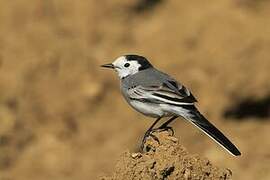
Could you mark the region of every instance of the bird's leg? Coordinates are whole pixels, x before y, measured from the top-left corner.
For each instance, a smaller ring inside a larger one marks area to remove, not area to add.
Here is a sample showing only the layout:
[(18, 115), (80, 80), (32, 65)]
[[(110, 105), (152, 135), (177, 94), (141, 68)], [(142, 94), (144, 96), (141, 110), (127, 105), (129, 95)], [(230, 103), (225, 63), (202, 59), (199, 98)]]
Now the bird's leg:
[(142, 150), (140, 151), (143, 151), (145, 142), (146, 142), (147, 137), (151, 136), (153, 139), (159, 142), (156, 136), (152, 135), (151, 133), (153, 129), (153, 128), (159, 121), (162, 117), (160, 117), (155, 120), (155, 121), (149, 128), (145, 133), (142, 141), (140, 149)]
[(173, 133), (171, 134), (174, 135), (174, 131), (172, 127), (168, 126), (171, 122), (175, 120), (178, 116), (174, 116), (172, 117), (160, 126), (157, 128), (151, 130), (153, 131), (157, 131), (161, 130), (162, 131), (167, 130), (165, 131), (169, 130)]

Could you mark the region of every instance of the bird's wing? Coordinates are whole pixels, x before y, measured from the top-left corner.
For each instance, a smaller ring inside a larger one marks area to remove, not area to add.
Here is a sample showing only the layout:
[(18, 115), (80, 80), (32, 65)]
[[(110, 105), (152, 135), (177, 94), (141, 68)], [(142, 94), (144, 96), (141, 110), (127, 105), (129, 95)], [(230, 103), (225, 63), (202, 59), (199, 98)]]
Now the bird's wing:
[(145, 86), (140, 85), (133, 87), (129, 89), (128, 90), (129, 97), (134, 100), (142, 101), (146, 102), (159, 103), (175, 105), (191, 105), (198, 101), (195, 98), (187, 88), (180, 84), (175, 81), (171, 80), (172, 81), (166, 81), (159, 85)]

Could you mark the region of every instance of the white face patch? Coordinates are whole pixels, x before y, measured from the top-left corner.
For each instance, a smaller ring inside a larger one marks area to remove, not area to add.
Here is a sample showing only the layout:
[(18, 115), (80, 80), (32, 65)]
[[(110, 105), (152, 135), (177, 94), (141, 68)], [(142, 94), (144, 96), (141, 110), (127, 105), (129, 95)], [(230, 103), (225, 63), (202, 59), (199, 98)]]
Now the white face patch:
[(138, 62), (134, 60), (135, 61), (128, 61), (125, 56), (122, 56), (118, 58), (111, 64), (113, 64), (115, 69), (118, 74), (119, 77), (122, 78), (126, 77), (127, 76), (132, 75), (138, 72), (140, 67), (142, 66), (138, 63)]

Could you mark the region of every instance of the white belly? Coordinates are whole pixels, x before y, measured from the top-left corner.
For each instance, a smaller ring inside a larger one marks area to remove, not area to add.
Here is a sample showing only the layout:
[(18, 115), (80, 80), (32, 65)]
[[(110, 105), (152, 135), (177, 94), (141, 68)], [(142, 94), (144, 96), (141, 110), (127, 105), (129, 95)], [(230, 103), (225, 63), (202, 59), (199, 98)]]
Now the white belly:
[(154, 118), (161, 117), (169, 115), (168, 114), (164, 112), (160, 106), (160, 105), (151, 104), (143, 102), (135, 101), (130, 101), (130, 105), (136, 110), (147, 116), (156, 117)]

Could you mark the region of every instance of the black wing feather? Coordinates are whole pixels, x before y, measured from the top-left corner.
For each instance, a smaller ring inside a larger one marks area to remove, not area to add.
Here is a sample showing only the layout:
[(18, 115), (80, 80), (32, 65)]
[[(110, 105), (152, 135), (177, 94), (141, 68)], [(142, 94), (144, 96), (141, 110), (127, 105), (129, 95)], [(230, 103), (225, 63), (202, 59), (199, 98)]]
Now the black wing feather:
[(236, 156), (242, 155), (241, 154), (241, 153), (233, 143), (219, 130), (211, 123), (199, 112), (195, 106), (191, 106), (187, 107), (186, 105), (186, 109), (190, 110), (191, 117), (187, 117), (192, 123), (205, 133), (212, 138), (218, 143), (226, 149), (231, 153)]

